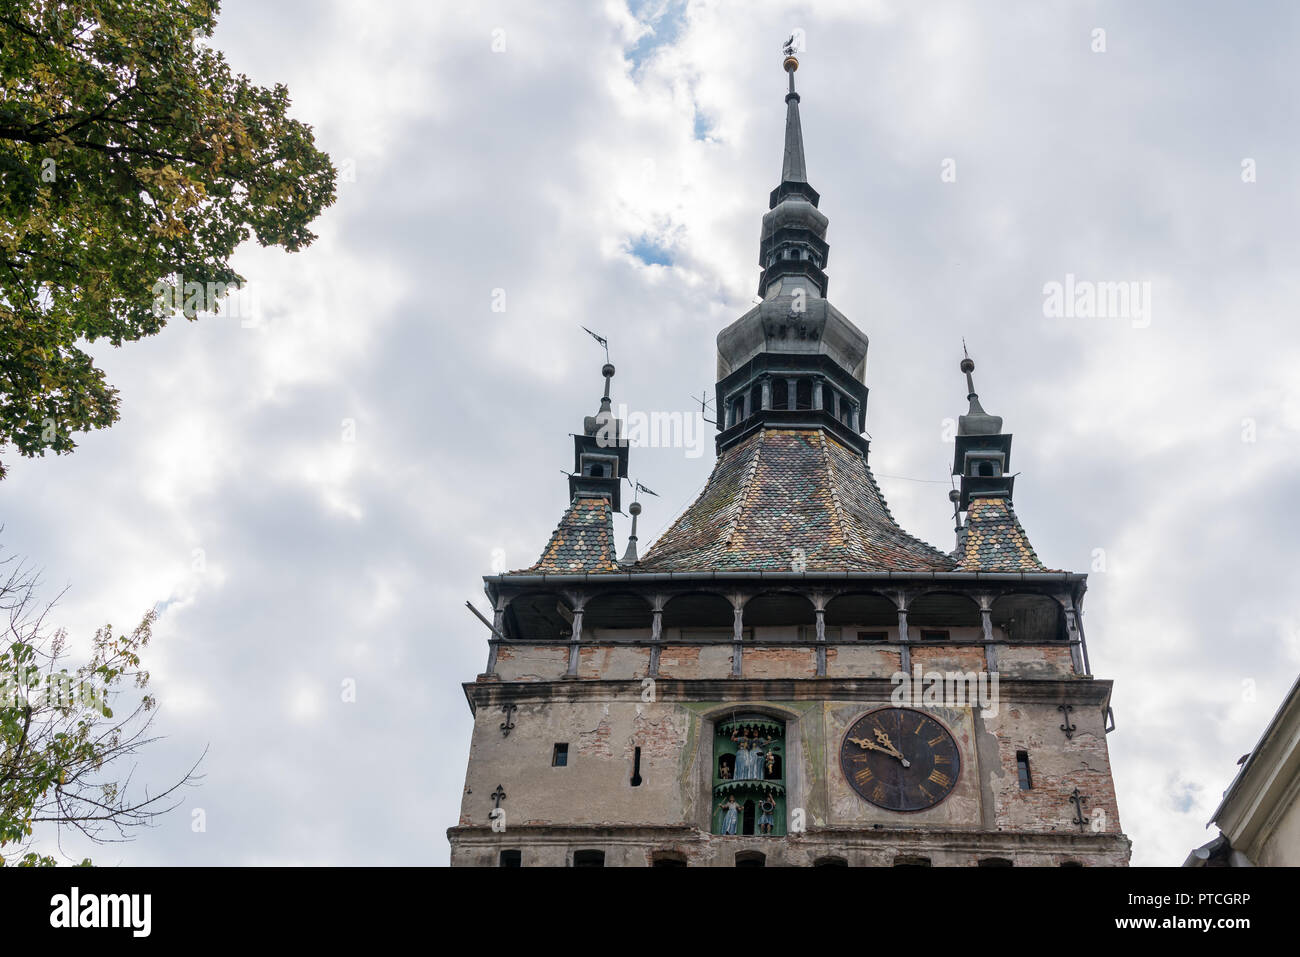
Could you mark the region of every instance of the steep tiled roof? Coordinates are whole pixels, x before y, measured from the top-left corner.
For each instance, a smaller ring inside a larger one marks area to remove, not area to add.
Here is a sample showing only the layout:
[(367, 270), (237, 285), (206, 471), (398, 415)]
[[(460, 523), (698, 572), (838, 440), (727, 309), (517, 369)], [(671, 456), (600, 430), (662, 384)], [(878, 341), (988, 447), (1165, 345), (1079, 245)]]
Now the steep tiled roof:
[(920, 571), (953, 570), (955, 560), (903, 531), (893, 519), (862, 454), (821, 430), (765, 429), (723, 451), (702, 494), (644, 556), (636, 568), (653, 571), (769, 569), (774, 570), (897, 570)]
[(972, 498), (969, 504), (964, 541), (959, 556), (961, 570), (969, 571), (1046, 571), (1036, 554), (1009, 501), (1000, 498)]
[(619, 570), (615, 552), (611, 506), (608, 499), (601, 497), (578, 497), (573, 500), (550, 539), (537, 563), (526, 571), (548, 573), (611, 572)]

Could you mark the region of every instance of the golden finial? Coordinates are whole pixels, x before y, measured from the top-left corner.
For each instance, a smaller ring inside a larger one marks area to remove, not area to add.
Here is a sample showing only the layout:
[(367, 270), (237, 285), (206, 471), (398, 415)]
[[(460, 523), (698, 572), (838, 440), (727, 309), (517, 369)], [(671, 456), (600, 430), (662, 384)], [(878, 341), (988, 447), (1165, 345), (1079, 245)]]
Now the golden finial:
[(787, 72), (792, 74), (799, 67), (799, 62), (795, 54), (795, 36), (793, 33), (783, 45), (783, 52), (785, 56), (783, 63), (783, 67)]

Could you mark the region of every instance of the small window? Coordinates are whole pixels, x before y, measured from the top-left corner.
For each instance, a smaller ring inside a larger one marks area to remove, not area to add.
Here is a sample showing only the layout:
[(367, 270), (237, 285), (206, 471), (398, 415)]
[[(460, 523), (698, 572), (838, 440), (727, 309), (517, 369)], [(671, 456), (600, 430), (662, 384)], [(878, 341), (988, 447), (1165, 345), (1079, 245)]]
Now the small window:
[(856, 640), (866, 642), (886, 642), (888, 639), (888, 633), (884, 631), (858, 631)]
[(499, 857), (499, 867), (522, 867), (521, 851), (517, 849), (501, 850)]
[(556, 743), (553, 748), (552, 767), (563, 767), (567, 766), (568, 743)]
[(574, 852), (573, 859), (573, 867), (604, 867), (605, 853), (600, 850), (579, 850)]
[(928, 857), (902, 855), (895, 858), (893, 867), (931, 867), (931, 861)]
[(921, 629), (920, 634), (921, 641), (947, 641), (951, 638), (948, 630), (931, 629)]
[(1013, 863), (1010, 859), (998, 857), (979, 859), (977, 867), (1012, 867)]
[(1019, 783), (1020, 790), (1028, 790), (1032, 788), (1032, 783), (1029, 764), (1029, 760), (1027, 751), (1018, 751), (1016, 755)]

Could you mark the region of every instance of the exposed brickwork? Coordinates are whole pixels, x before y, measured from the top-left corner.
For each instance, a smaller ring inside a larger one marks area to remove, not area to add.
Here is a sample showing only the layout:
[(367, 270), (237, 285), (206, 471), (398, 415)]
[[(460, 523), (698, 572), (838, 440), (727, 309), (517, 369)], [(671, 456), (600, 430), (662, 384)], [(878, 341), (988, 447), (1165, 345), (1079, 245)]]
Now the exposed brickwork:
[[(1092, 834), (1094, 818), (1104, 832), (1119, 834), (1121, 829), (1101, 714), (1071, 712), (1071, 722), (1077, 729), (1069, 740), (1060, 729), (1064, 717), (1051, 705), (1011, 705), (989, 723), (996, 731), (1000, 772), (992, 778), (997, 825), (1007, 827), (1077, 831), (1075, 806), (1069, 799), (1076, 786), (1085, 799), (1084, 814), (1089, 823), (1083, 832)], [(1028, 753), (1032, 788), (1020, 789), (1017, 762), (1017, 751)]]
[(816, 654), (814, 648), (765, 648), (750, 646), (744, 649), (742, 671), (745, 676), (767, 678), (807, 678), (816, 673)]
[(980, 646), (913, 646), (910, 654), (913, 667), (919, 665), (927, 672), (932, 671), (945, 672), (949, 671), (970, 672), (985, 671), (986, 663), (984, 648)]

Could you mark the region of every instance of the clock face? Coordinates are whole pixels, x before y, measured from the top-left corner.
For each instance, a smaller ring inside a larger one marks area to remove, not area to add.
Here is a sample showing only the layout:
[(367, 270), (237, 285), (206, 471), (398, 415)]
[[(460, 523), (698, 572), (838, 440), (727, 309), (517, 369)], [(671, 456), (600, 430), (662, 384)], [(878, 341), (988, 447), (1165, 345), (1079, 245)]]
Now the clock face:
[(886, 707), (861, 715), (847, 731), (840, 750), (841, 769), (853, 790), (869, 803), (888, 810), (908, 812), (931, 808), (943, 801), (954, 790), (960, 771), (960, 753), (952, 734), (933, 717), (914, 709)]

